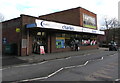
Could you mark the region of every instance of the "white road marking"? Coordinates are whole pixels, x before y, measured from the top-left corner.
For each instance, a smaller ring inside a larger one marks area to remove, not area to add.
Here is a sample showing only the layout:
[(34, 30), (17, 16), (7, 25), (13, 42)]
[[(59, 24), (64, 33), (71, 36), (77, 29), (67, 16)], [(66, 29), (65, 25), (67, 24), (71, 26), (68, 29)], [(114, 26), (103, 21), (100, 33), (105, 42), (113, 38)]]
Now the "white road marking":
[(85, 54), (88, 55), (92, 55), (90, 54)]
[(85, 61), (87, 62), (84, 64), (84, 66), (88, 64), (89, 61)]
[[(96, 60), (91, 60), (89, 61), (87, 61), (82, 65), (73, 66), (65, 67), (61, 68), (53, 73), (45, 77), (36, 78), (32, 79), (22, 80), (19, 82), (28, 81), (32, 81), (37, 80), (46, 79), (56, 74), (64, 69), (72, 68), (76, 67), (80, 67), (85, 66), (91, 61), (94, 61)], [(43, 64), (49, 61), (45, 61), (40, 63), (34, 64), (32, 65)], [(105, 57), (101, 57), (101, 59), (95, 59), (98, 60), (103, 60), (104, 58)], [(21, 65), (24, 66), (30, 66), (32, 64), (28, 65)], [(120, 79), (116, 79), (115, 81), (119, 81)], [(67, 59), (72, 58), (70, 57), (66, 58), (64, 59)], [(15, 66), (18, 67), (22, 67), (20, 66)], [(0, 69), (0, 70), (4, 70), (2, 69)], [(10, 68), (12, 67), (7, 67)], [(6, 69), (8, 68), (3, 68)], [(60, 58), (59, 60), (61, 60)], [(114, 53), (114, 55), (115, 55), (115, 54)], [(63, 59), (62, 58), (62, 60), (63, 60)]]
[(70, 59), (72, 57), (66, 57), (68, 58), (64, 58), (66, 59)]
[[(43, 61), (43, 62), (32, 64), (21, 65), (17, 66), (13, 66), (0, 69), (1, 70), (3, 70), (16, 67), (22, 67), (34, 65), (43, 64), (49, 61)], [(68, 57), (66, 58), (56, 59), (59, 60), (69, 59), (73, 57)], [(84, 54), (86, 55), (82, 55), (84, 56), (91, 55), (89, 54)], [(115, 54), (114, 53), (114, 55), (115, 55)]]
[(109, 56), (113, 56), (118, 55), (116, 53), (114, 54), (109, 55)]
[(27, 65), (23, 65), (15, 66), (10, 67), (10, 68), (15, 67), (22, 67), (29, 66), (28, 63)]
[(42, 62), (33, 64), (29, 64), (16, 66), (7, 67), (0, 70), (3, 70), (11, 68), (23, 67), (27, 66), (36, 65), (40, 64), (38, 65), (43, 64), (49, 61), (46, 61)]
[(85, 56), (86, 56), (86, 54), (82, 55)]
[(64, 58), (60, 58), (62, 59), (55, 59), (58, 60), (64, 60)]
[[(78, 67), (76, 66), (72, 66), (68, 67), (64, 67), (59, 69), (53, 73), (45, 77), (36, 78), (32, 79), (28, 79), (19, 81), (19, 82), (32, 81), (45, 79), (49, 78), (54, 75), (63, 70), (64, 69), (73, 68), (74, 67)], [(86, 64), (90, 61), (86, 61), (83, 65), (79, 65), (79, 66), (83, 66), (88, 65)]]
[(79, 65), (75, 66), (64, 67), (64, 69), (74, 68), (75, 67), (79, 67), (87, 65), (89, 61), (86, 61), (83, 65)]
[(47, 79), (49, 77), (40, 77), (42, 78), (38, 78), (30, 79), (19, 81), (20, 82), (32, 81), (38, 80)]
[(120, 81), (120, 79), (115, 79), (115, 81)]
[(5, 68), (0, 69), (3, 70), (11, 68), (12, 67), (7, 67)]
[[(65, 69), (74, 68), (75, 67), (79, 67), (86, 66), (90, 61), (94, 61), (92, 60), (88, 61), (86, 61), (83, 65), (71, 66), (67, 67), (63, 67), (59, 69), (53, 73), (45, 77), (36, 78), (23, 80), (19, 81), (20, 82), (30, 81), (39, 80), (50, 78), (52, 76)], [(101, 60), (103, 60), (103, 57), (101, 57)], [(99, 60), (98, 58), (97, 60)], [(44, 61), (43, 63), (45, 63)]]
[[(44, 61), (44, 62), (38, 63), (38, 64), (44, 64), (44, 63), (47, 63), (48, 61)], [(36, 64), (37, 65), (37, 64)]]
[(66, 69), (72, 68), (77, 66), (68, 66), (70, 67), (63, 67)]
[(64, 69), (62, 68), (60, 68), (60, 69), (51, 74), (47, 76), (48, 78), (54, 75)]
[[(16, 66), (7, 67), (0, 70), (3, 70), (16, 67), (22, 67), (34, 65), (43, 64), (48, 62), (49, 61), (44, 61), (42, 62), (33, 64), (29, 64)], [(65, 59), (69, 59), (72, 57), (68, 57), (66, 58)], [(64, 58), (61, 59), (56, 59), (59, 60), (64, 60), (64, 59)]]
[(87, 56), (92, 54), (87, 53), (89, 54), (85, 54), (82, 56)]
[(22, 80), (18, 82), (32, 81), (39, 80), (46, 79), (54, 75), (64, 69), (62, 68), (60, 68), (60, 69), (49, 75), (45, 77), (36, 78), (32, 79)]
[(103, 57), (99, 60), (103, 60), (105, 58)]

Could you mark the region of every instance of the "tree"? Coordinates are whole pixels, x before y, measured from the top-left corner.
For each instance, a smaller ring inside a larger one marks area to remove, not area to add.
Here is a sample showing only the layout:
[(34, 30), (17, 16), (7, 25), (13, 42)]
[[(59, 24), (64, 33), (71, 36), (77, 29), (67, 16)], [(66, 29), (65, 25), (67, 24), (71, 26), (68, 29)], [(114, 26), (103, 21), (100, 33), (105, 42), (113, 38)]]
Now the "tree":
[(0, 12), (0, 22), (4, 21), (4, 17)]
[(116, 18), (112, 18), (108, 19), (109, 18), (104, 18), (104, 25), (106, 28), (105, 32), (106, 30), (106, 35), (105, 33), (106, 37), (106, 44), (109, 45), (107, 44), (111, 41), (118, 41), (119, 35), (118, 37), (119, 31), (118, 33), (119, 29), (117, 29), (119, 24), (118, 20)]
[(110, 18), (112, 19), (105, 18), (104, 21), (103, 27), (104, 25), (106, 28), (107, 29), (115, 28), (118, 27), (119, 23), (119, 21), (115, 18)]

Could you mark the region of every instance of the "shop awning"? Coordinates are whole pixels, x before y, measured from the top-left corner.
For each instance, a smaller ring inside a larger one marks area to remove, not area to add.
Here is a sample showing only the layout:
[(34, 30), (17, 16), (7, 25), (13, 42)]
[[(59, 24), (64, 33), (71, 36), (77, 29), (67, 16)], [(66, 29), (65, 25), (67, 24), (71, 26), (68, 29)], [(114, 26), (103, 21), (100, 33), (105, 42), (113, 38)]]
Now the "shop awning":
[(54, 22), (42, 20), (37, 19), (36, 18), (35, 23), (31, 24), (27, 24), (26, 27), (27, 28), (37, 27), (44, 28), (54, 29), (63, 30), (69, 31), (82, 32), (95, 34), (99, 34), (104, 35), (104, 31), (101, 31), (87, 28), (76, 26), (66, 24)]
[(31, 23), (33, 24), (28, 24), (27, 23), (26, 28), (30, 28), (37, 27), (36, 23)]

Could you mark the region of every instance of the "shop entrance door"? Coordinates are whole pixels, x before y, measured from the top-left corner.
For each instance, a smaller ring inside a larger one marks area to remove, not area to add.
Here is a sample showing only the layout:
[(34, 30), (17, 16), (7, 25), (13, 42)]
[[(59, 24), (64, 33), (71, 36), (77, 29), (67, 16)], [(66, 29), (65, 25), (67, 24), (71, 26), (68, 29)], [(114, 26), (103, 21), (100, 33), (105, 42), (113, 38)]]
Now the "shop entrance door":
[(47, 51), (47, 41), (46, 32), (38, 32), (33, 36), (33, 40), (32, 49), (33, 53), (40, 54), (40, 46), (44, 46), (44, 49), (46, 53)]

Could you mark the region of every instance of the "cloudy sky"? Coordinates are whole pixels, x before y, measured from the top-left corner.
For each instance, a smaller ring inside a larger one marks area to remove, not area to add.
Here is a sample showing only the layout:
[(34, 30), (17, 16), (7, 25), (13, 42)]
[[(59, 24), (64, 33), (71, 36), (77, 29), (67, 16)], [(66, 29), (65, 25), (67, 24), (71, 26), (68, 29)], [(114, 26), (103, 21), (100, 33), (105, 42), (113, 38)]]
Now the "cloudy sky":
[(98, 26), (102, 24), (102, 21), (104, 17), (111, 18), (118, 17), (118, 3), (120, 0), (0, 0), (0, 14), (1, 12), (4, 16), (6, 21), (7, 20), (18, 17), (21, 15), (19, 14), (24, 14), (28, 15), (35, 16), (43, 15), (55, 12), (64, 10), (77, 7), (82, 7), (97, 14), (98, 22)]

